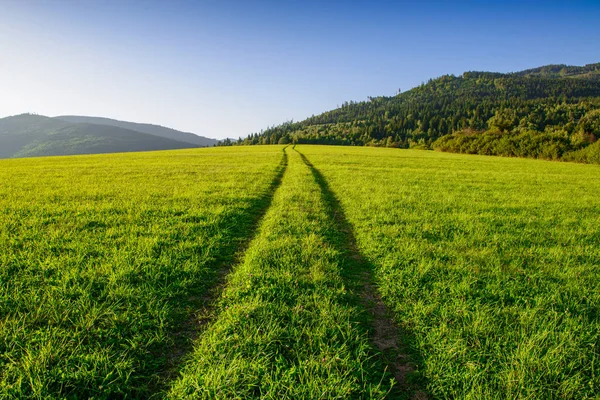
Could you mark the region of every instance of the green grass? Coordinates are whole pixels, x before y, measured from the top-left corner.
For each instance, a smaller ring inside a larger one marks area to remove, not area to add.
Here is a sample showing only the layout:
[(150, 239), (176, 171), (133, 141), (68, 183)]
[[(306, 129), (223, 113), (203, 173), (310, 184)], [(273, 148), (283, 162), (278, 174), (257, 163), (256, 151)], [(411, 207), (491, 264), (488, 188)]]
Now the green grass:
[(412, 350), (412, 359), (420, 365), (421, 383), (433, 398), (523, 398), (598, 398), (600, 379), (598, 369), (600, 358), (600, 168), (596, 166), (477, 156), (465, 156), (428, 152), (375, 149), (298, 146), (299, 150), (319, 169), (340, 201), (348, 219), (353, 226), (360, 250), (375, 267), (375, 277), (385, 302), (395, 313), (396, 321), (406, 333), (404, 340)]
[[(392, 149), (304, 146), (264, 146), (0, 161), (0, 398), (21, 398), (262, 398), (266, 399), (413, 398), (518, 399), (600, 399), (600, 166)], [(379, 295), (396, 323), (394, 328)]]
[(216, 320), (202, 335), (181, 376), (169, 394), (169, 398), (243, 398), (286, 399), (383, 398), (390, 389), (390, 379), (370, 346), (364, 323), (365, 319), (356, 299), (356, 294), (349, 290), (342, 276), (342, 268), (350, 263), (338, 240), (340, 236), (321, 189), (310, 170), (297, 153), (288, 149), (289, 165), (271, 207), (262, 222), (257, 236), (252, 242), (242, 263), (233, 270), (215, 312)]
[(234, 255), (248, 238), (257, 219), (269, 202), (282, 159), (282, 146), (251, 149), (217, 149), (0, 161), (0, 351), (0, 398), (92, 398), (147, 397), (163, 385), (178, 361), (176, 355), (186, 347), (195, 312), (204, 305), (205, 297), (217, 282), (220, 269), (233, 263)]

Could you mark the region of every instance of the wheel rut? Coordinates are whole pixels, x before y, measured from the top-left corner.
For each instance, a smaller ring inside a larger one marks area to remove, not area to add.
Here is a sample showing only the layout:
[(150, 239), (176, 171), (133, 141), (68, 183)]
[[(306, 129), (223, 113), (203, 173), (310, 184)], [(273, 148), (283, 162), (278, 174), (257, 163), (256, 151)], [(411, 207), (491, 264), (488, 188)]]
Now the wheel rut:
[(374, 268), (360, 252), (352, 226), (346, 217), (340, 202), (331, 189), (327, 181), (320, 171), (294, 146), (293, 150), (297, 152), (305, 164), (310, 169), (315, 181), (321, 189), (322, 198), (334, 220), (339, 235), (338, 242), (339, 249), (344, 252), (348, 262), (343, 274), (349, 287), (358, 294), (360, 303), (367, 312), (370, 326), (369, 336), (372, 344), (380, 353), (381, 359), (398, 383), (389, 396), (408, 398), (416, 400), (424, 400), (428, 398), (424, 391), (420, 390), (412, 385), (407, 378), (414, 370), (414, 365), (401, 340), (403, 333), (394, 321), (390, 311), (381, 299), (374, 281), (373, 272)]
[(193, 349), (194, 343), (202, 333), (209, 323), (216, 318), (214, 311), (216, 301), (219, 297), (224, 287), (227, 275), (234, 265), (241, 262), (248, 247), (257, 235), (258, 229), (267, 211), (271, 206), (275, 193), (280, 186), (288, 165), (288, 155), (286, 150), (288, 146), (282, 149), (283, 154), (276, 174), (265, 195), (256, 201), (259, 205), (255, 210), (249, 235), (240, 243), (232, 257), (226, 258), (217, 266), (212, 288), (203, 297), (191, 299), (191, 303), (195, 304), (196, 312), (182, 325), (176, 331), (172, 333), (175, 343), (168, 354), (165, 368), (158, 373), (160, 383), (152, 391), (156, 394), (151, 398), (162, 398), (165, 391), (176, 377), (186, 357)]

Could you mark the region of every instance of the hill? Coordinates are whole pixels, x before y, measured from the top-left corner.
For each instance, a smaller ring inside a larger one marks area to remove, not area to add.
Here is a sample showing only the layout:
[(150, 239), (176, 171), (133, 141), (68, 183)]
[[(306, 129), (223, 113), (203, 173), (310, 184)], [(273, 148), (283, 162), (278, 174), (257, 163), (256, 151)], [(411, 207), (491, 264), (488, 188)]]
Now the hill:
[(248, 136), (237, 144), (301, 143), (385, 146), (391, 147), (437, 149), (444, 151), (586, 161), (600, 161), (600, 149), (597, 144), (592, 145), (600, 135), (600, 115), (596, 110), (600, 109), (600, 63), (583, 66), (552, 65), (514, 73), (466, 72), (460, 76), (446, 75), (430, 81), (410, 90), (391, 97), (372, 97), (362, 102), (347, 102), (338, 108), (299, 122), (288, 122)]
[(55, 117), (56, 119), (72, 123), (86, 123), (100, 125), (113, 126), (136, 131), (173, 140), (192, 144), (203, 147), (208, 147), (216, 145), (218, 141), (215, 139), (208, 138), (191, 133), (176, 130), (157, 125), (122, 121), (106, 118), (98, 117), (80, 116), (68, 115)]
[(197, 147), (196, 145), (177, 141), (118, 127), (92, 124), (76, 124), (61, 120), (38, 115), (24, 114), (0, 119), (0, 158), (40, 156), (86, 154), (158, 150), (175, 149)]

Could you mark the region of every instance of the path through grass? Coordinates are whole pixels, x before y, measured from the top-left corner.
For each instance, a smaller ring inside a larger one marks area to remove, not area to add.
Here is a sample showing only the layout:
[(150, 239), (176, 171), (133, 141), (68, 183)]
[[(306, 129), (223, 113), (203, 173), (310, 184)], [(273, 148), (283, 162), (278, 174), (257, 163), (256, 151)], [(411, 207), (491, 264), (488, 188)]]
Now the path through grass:
[(354, 229), (359, 249), (374, 267), (376, 283), (386, 304), (393, 312), (407, 343), (419, 368), (413, 379), (420, 380), (434, 398), (505, 399), (597, 398), (600, 391), (600, 206), (600, 167), (596, 166), (516, 159), (380, 149), (314, 146), (296, 146), (324, 176)]
[(319, 170), (301, 153), (293, 147), (299, 153), (303, 161), (310, 169), (315, 181), (319, 185), (328, 214), (332, 216), (336, 225), (336, 231), (335, 240), (345, 257), (341, 272), (346, 282), (358, 295), (361, 305), (366, 308), (366, 322), (369, 327), (369, 334), (373, 347), (379, 350), (379, 355), (396, 379), (397, 384), (390, 393), (394, 398), (424, 398), (425, 394), (421, 389), (422, 384), (410, 381), (416, 366), (412, 361), (403, 342), (408, 341), (409, 332), (401, 332), (396, 324), (390, 311), (381, 298), (373, 279), (374, 267), (361, 253), (355, 238), (352, 226), (347, 219), (339, 200), (332, 191), (329, 184)]
[(366, 317), (355, 292), (344, 280), (343, 268), (349, 264), (331, 210), (310, 169), (296, 152), (289, 151), (289, 165), (275, 198), (243, 260), (228, 277), (226, 287), (215, 311), (216, 319), (203, 333), (180, 379), (175, 382), (168, 398), (250, 398), (283, 399), (382, 398), (390, 391), (391, 378), (370, 345), (365, 322)]
[(600, 349), (600, 167), (595, 166), (402, 150), (319, 146), (264, 146), (113, 155), (0, 161), (0, 398), (218, 398), (310, 399), (351, 398), (428, 398), (505, 399), (598, 398)]
[(282, 171), (282, 146), (248, 149), (213, 149), (93, 156), (62, 157), (0, 161), (0, 346), (0, 398), (147, 398), (164, 383), (186, 349), (195, 313), (204, 306), (206, 294), (215, 286), (221, 268), (233, 263), (235, 254), (252, 233), (253, 226), (269, 204), (277, 177)]

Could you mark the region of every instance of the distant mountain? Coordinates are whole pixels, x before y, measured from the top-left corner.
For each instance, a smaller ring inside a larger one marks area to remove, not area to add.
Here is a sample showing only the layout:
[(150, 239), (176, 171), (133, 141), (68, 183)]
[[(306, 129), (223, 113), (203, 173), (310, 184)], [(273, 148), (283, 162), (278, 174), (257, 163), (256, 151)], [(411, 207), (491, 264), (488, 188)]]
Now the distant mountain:
[(338, 108), (299, 122), (288, 122), (248, 136), (237, 144), (310, 143), (319, 144), (360, 145), (431, 149), (465, 153), (573, 160), (589, 162), (600, 162), (600, 111), (600, 63), (581, 66), (550, 65), (514, 73), (466, 72), (460, 76), (446, 75), (394, 96), (371, 97), (364, 102), (347, 102)]
[(0, 119), (0, 158), (40, 156), (86, 154), (159, 150), (193, 148), (199, 146), (189, 143), (181, 142), (136, 131), (113, 126), (79, 123), (71, 123), (61, 120), (38, 115), (23, 114)]
[(8, 158), (14, 156), (25, 147), (30, 144), (43, 139), (47, 133), (57, 131), (70, 125), (69, 123), (42, 116), (28, 114), (24, 114), (0, 119), (0, 158)]
[(129, 122), (100, 117), (78, 116), (67, 115), (55, 117), (57, 119), (72, 123), (87, 123), (91, 124), (113, 126), (136, 131), (173, 140), (189, 143), (203, 147), (211, 147), (217, 144), (218, 140), (199, 136), (195, 134), (176, 130), (157, 125)]

